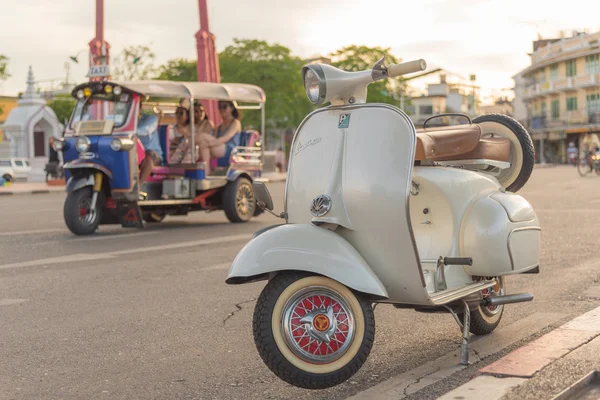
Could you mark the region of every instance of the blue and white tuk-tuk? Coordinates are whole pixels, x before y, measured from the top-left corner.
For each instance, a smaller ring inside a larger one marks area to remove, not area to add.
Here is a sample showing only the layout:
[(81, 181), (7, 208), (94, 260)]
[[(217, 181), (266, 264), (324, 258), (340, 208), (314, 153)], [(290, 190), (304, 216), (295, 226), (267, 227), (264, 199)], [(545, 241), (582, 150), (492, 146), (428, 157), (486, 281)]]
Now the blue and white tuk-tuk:
[[(63, 152), (67, 196), (64, 206), (64, 216), (67, 227), (77, 235), (93, 234), (100, 224), (119, 224), (125, 227), (144, 227), (144, 222), (159, 222), (167, 215), (186, 215), (191, 211), (206, 211), (223, 210), (230, 222), (246, 222), (263, 211), (257, 207), (252, 182), (260, 179), (264, 156), (265, 94), (261, 88), (248, 84), (160, 81), (115, 81), (87, 82), (74, 88), (71, 94), (78, 100), (63, 137), (55, 142), (55, 150)], [(164, 122), (174, 119), (174, 110), (187, 102), (191, 123), (191, 149), (196, 148), (192, 104), (202, 100), (236, 101), (238, 110), (261, 110), (261, 131), (245, 130), (237, 134), (239, 145), (223, 158), (211, 160), (210, 174), (206, 174), (206, 162), (176, 164), (169, 162), (173, 125)], [(158, 129), (163, 156), (161, 166), (155, 166), (146, 182), (140, 188), (138, 155), (140, 144), (137, 133), (139, 116), (142, 110), (160, 116)], [(140, 200), (141, 190), (147, 195)]]

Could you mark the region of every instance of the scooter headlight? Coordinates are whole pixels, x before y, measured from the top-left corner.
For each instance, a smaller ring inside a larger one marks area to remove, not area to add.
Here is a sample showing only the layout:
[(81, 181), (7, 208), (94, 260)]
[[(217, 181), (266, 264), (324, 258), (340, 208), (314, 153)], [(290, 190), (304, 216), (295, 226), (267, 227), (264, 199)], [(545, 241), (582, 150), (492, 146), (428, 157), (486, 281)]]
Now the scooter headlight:
[(326, 88), (325, 77), (323, 71), (319, 65), (309, 65), (302, 68), (304, 87), (308, 98), (314, 105), (318, 105), (324, 102), (326, 95)]
[(85, 136), (82, 136), (76, 139), (76, 147), (77, 151), (81, 153), (89, 151), (89, 150), (91, 146), (91, 142), (89, 138)]

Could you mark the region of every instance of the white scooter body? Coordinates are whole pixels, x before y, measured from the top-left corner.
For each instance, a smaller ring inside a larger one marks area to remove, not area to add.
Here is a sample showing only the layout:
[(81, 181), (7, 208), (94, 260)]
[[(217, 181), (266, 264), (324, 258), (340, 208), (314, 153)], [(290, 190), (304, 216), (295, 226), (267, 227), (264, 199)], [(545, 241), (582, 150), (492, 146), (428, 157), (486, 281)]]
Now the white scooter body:
[[(356, 290), (382, 297), (381, 301), (426, 306), (434, 306), (448, 303), (493, 285), (494, 281), (474, 281), (473, 277), (495, 277), (531, 271), (539, 265), (540, 229), (537, 217), (531, 206), (523, 197), (505, 191), (494, 177), (482, 173), (450, 167), (413, 166), (417, 134), (412, 122), (404, 112), (392, 106), (380, 104), (362, 104), (354, 106), (339, 106), (320, 109), (308, 116), (298, 129), (291, 148), (285, 196), (285, 210), (289, 226), (276, 227), (253, 239), (239, 254), (233, 264), (228, 278), (256, 275), (290, 269), (316, 272), (337, 280)], [(446, 284), (444, 289), (435, 288), (439, 257), (472, 257), (472, 266), (452, 265), (443, 266)], [(331, 204), (328, 212), (320, 217), (311, 214), (311, 203), (322, 195), (328, 196)], [(322, 238), (317, 232), (324, 229), (334, 230)], [(338, 260), (342, 265), (331, 265)]]
[(364, 362), (374, 340), (373, 303), (391, 303), (398, 307), (428, 312), (451, 312), (462, 331), (461, 364), (468, 364), (468, 334), (487, 334), (494, 330), (502, 317), (503, 305), (533, 300), (532, 294), (504, 295), (504, 275), (539, 272), (540, 225), (531, 205), (522, 197), (504, 189), (519, 188), (526, 182), (533, 167), (533, 146), (529, 134), (515, 120), (499, 115), (478, 117), (472, 126), (417, 133), (414, 124), (402, 110), (387, 104), (366, 104), (368, 82), (426, 69), (423, 60), (385, 67), (382, 60), (370, 71), (347, 73), (325, 65), (303, 67), (306, 94), (315, 105), (331, 102), (332, 106), (315, 110), (300, 125), (292, 142), (285, 193), (284, 213), (275, 214), (269, 191), (261, 181), (253, 184), (259, 207), (285, 220), (283, 224), (259, 230), (240, 252), (231, 265), (226, 284), (238, 284), (268, 279), (255, 306), (253, 320), (254, 341), (263, 360), (276, 375), (295, 386), (314, 389), (332, 387), (349, 379)]

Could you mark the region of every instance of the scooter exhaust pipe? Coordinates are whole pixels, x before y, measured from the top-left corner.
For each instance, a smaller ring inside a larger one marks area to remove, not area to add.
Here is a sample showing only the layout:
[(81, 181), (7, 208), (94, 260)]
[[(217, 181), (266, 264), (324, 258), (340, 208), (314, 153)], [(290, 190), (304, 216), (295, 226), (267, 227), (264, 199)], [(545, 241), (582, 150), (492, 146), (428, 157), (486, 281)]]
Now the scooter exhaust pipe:
[(533, 295), (529, 293), (522, 293), (524, 294), (519, 294), (499, 296), (489, 297), (482, 300), (481, 303), (482, 306), (511, 304), (514, 303), (528, 302), (533, 300)]

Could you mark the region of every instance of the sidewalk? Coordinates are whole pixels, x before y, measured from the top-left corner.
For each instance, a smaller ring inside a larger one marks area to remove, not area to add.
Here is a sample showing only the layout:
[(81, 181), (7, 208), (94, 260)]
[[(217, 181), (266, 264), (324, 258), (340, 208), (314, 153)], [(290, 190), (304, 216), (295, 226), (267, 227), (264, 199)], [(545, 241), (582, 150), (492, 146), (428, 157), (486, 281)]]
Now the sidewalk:
[(65, 185), (49, 185), (44, 182), (17, 182), (7, 186), (0, 186), (0, 196), (7, 195), (30, 194), (41, 194), (55, 192), (65, 192)]
[(513, 351), (491, 364), (478, 370), (477, 375), (467, 383), (441, 396), (438, 400), (452, 400), (456, 399), (469, 400), (483, 399), (490, 400), (516, 400), (539, 399), (558, 400), (591, 398), (596, 399), (600, 398), (600, 381), (598, 371), (600, 372), (600, 306), (576, 318), (520, 348)]

